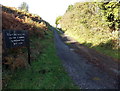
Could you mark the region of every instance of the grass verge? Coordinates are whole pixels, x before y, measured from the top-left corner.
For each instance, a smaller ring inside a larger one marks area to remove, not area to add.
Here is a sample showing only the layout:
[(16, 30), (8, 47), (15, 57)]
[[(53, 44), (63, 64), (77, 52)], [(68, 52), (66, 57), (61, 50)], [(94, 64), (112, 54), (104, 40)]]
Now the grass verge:
[[(120, 55), (119, 57), (120, 52), (120, 50), (119, 52), (116, 48), (116, 50), (111, 48), (110, 49), (108, 45), (108, 49), (105, 45), (105, 48), (104, 46), (102, 47), (99, 45), (95, 46), (91, 46), (94, 44), (90, 43), (87, 43), (83, 40), (78, 37), (79, 36), (74, 36), (74, 35), (70, 33), (66, 33), (71, 37), (75, 39), (75, 40), (81, 44), (82, 44), (90, 48), (92, 48), (99, 52), (112, 57), (119, 60), (118, 61), (120, 60)], [(96, 39), (92, 40), (95, 41), (95, 40)], [(87, 41), (87, 40), (86, 39), (86, 41)], [(69, 45), (69, 44), (68, 43), (68, 45)]]
[(6, 88), (7, 89), (78, 89), (78, 87), (74, 85), (71, 79), (65, 71), (61, 63), (59, 58), (57, 57), (56, 52), (55, 46), (53, 42), (53, 34), (50, 30), (45, 37), (45, 39), (43, 40), (37, 38), (33, 38), (32, 41), (40, 43), (43, 49), (42, 52), (42, 54), (38, 54), (36, 60), (33, 60), (32, 63), (31, 67), (30, 67), (27, 69), (19, 69), (15, 71), (13, 75)]
[(98, 47), (92, 47), (95, 49), (100, 52), (104, 54), (112, 57), (113, 58), (120, 60), (120, 55), (119, 57), (120, 52), (117, 50), (107, 49), (107, 48), (96, 46)]

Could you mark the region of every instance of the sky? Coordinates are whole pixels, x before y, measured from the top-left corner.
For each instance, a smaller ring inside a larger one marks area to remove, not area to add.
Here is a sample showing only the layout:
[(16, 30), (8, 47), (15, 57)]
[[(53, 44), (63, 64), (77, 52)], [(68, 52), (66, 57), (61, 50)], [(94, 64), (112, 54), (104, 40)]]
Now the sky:
[(0, 4), (7, 6), (13, 7), (17, 7), (16, 8), (20, 6), (22, 2), (26, 2), (28, 4), (29, 8), (29, 12), (35, 14), (39, 15), (41, 17), (52, 25), (56, 24), (55, 23), (55, 20), (57, 16), (60, 16), (64, 14), (68, 6), (77, 2), (85, 1), (83, 0), (0, 0)]

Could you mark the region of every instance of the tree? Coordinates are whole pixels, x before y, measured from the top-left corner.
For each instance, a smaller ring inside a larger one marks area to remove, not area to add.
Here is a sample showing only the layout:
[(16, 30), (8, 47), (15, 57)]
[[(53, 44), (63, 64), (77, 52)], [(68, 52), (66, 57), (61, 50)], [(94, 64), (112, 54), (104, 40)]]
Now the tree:
[(67, 12), (72, 10), (73, 9), (73, 5), (69, 5), (66, 11)]
[(24, 2), (20, 5), (19, 9), (23, 11), (28, 12), (28, 8), (29, 8), (26, 2)]
[(63, 16), (59, 16), (57, 17), (55, 22), (56, 26), (57, 27), (62, 17)]
[(111, 31), (118, 30), (120, 27), (120, 18), (119, 13), (120, 3), (116, 1), (117, 2), (112, 2), (115, 0), (111, 0), (107, 2), (103, 2), (99, 4), (99, 9), (100, 7), (103, 18), (106, 22), (111, 30)]

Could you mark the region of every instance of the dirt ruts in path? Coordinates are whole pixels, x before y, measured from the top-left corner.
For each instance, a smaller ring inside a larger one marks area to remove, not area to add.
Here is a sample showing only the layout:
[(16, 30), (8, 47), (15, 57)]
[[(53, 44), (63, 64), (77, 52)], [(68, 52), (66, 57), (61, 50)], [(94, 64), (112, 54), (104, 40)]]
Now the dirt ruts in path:
[(71, 78), (73, 79), (74, 83), (80, 87), (80, 88), (85, 89), (114, 89), (116, 88), (117, 90), (116, 80), (115, 80), (108, 75), (107, 73), (103, 72), (92, 64), (87, 62), (87, 59), (86, 58), (79, 55), (72, 50), (68, 46), (64, 44), (57, 32), (58, 31), (54, 31), (54, 37), (55, 45), (57, 50), (57, 54), (60, 58), (63, 64), (63, 65)]
[(88, 61), (89, 62), (100, 68), (102, 70), (106, 72), (110, 75), (116, 79), (118, 79), (118, 77), (120, 74), (119, 68), (120, 60), (112, 58), (112, 57), (106, 55), (99, 52), (92, 48), (88, 48), (88, 47), (79, 43), (72, 38), (64, 34), (60, 34), (62, 35), (60, 36), (63, 42), (69, 44), (69, 46), (71, 49), (72, 50), (83, 57), (85, 57)]

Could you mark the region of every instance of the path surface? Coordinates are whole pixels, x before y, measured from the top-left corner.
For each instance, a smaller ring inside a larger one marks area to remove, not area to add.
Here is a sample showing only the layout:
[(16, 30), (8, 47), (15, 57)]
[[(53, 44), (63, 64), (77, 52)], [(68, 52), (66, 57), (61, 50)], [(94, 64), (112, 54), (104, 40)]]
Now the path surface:
[(0, 91), (2, 90), (2, 34), (0, 29)]
[(54, 31), (54, 39), (57, 50), (57, 53), (59, 57), (60, 57), (63, 64), (63, 65), (68, 73), (72, 78), (75, 84), (79, 86), (80, 88), (85, 89), (113, 89), (117, 88), (116, 81), (105, 73), (106, 72), (103, 72), (99, 69), (93, 65), (87, 62), (87, 59), (86, 59), (79, 55), (74, 52), (66, 45), (65, 45), (56, 31)]

